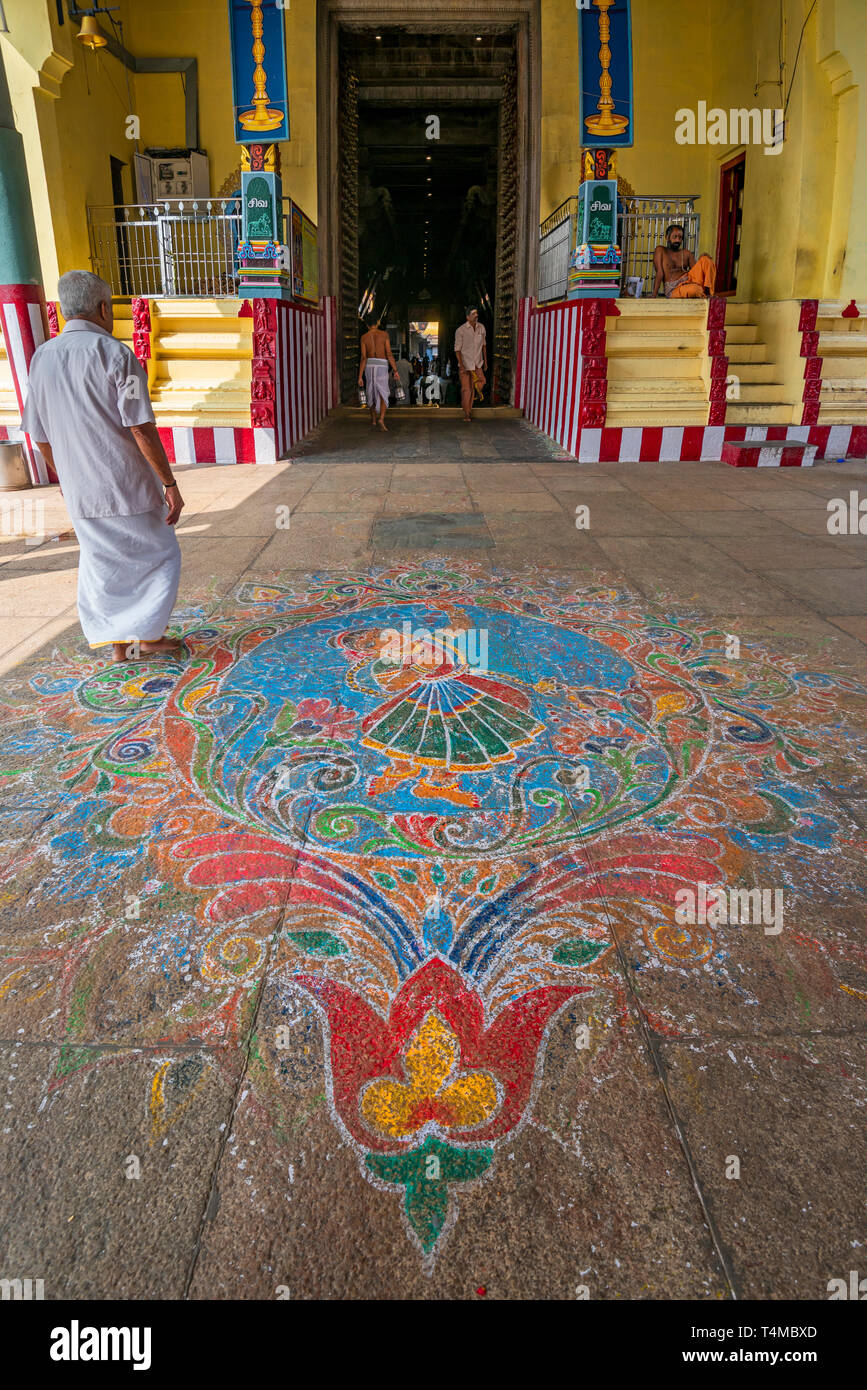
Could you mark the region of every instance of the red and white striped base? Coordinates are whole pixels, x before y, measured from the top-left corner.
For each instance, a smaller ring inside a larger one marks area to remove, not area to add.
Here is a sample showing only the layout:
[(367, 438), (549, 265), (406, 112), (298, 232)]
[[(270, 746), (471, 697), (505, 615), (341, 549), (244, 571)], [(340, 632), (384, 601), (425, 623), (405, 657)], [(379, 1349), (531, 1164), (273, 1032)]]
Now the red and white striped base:
[(276, 462), (275, 433), (274, 428), (226, 427), (159, 427), (159, 434), (169, 460), (173, 464), (196, 464), (201, 465), (255, 463), (272, 463)]
[[(606, 394), (604, 368), (599, 359), (605, 352), (605, 329), (589, 330), (579, 301), (561, 302), (539, 308), (529, 297), (520, 299), (514, 402), (531, 422), (582, 463), (616, 462), (721, 461), (724, 443), (792, 440), (815, 446), (818, 458), (867, 457), (867, 426), (822, 425), (762, 426), (677, 426), (589, 427), (588, 419), (604, 419)], [(584, 380), (591, 366), (595, 380)]]
[(317, 310), (283, 301), (272, 301), (276, 310), (276, 441), (277, 457), (281, 457), (320, 423), (336, 402), (336, 350), (334, 297), (326, 296)]
[(818, 458), (867, 457), (867, 426), (751, 426), (681, 427), (586, 428), (577, 432), (573, 452), (580, 463), (612, 462), (721, 461), (724, 442), (768, 442), (790, 439), (816, 446)]

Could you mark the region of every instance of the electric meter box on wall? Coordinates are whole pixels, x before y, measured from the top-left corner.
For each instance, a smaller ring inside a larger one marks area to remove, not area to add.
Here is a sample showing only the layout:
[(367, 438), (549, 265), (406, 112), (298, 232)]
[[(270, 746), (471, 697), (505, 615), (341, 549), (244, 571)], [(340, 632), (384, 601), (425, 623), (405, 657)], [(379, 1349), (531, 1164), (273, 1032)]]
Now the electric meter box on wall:
[(180, 199), (208, 199), (210, 192), (209, 160), (207, 156), (199, 151), (188, 149), (151, 149), (141, 154), (135, 153), (134, 158), (138, 199), (145, 204)]

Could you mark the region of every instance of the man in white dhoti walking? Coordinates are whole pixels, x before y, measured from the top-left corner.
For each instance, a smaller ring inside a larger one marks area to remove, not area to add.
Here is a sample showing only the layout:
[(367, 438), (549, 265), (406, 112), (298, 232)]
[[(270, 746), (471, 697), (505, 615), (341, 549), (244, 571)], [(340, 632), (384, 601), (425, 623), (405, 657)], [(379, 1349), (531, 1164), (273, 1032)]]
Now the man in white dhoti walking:
[(385, 415), (389, 402), (388, 368), (390, 364), (396, 380), (400, 379), (396, 364), (393, 357), (388, 334), (378, 322), (363, 335), (361, 342), (361, 357), (358, 380), (359, 388), (364, 382), (373, 425), (386, 433)]
[(174, 528), (184, 504), (160, 440), (149, 397), (146, 374), (129, 348), (112, 336), (113, 316), (110, 285), (89, 271), (72, 270), (60, 277), (58, 288), (61, 312), (66, 322), (62, 334), (41, 345), (32, 357), (22, 426), (49, 462), (53, 462), (80, 547), (78, 606), (81, 627), (92, 648), (112, 644), (117, 661), (160, 653), (179, 656), (181, 643), (164, 635), (178, 592), (181, 558)]

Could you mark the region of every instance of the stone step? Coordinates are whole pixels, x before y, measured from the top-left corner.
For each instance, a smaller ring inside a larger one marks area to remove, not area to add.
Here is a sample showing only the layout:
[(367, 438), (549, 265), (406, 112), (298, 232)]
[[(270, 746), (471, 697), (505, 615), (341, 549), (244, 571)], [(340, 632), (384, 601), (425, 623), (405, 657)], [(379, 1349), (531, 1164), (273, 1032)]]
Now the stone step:
[(645, 381), (608, 381), (608, 400), (609, 404), (615, 401), (625, 403), (640, 401), (651, 403), (658, 401), (695, 404), (707, 404), (707, 395), (703, 380), (696, 378), (668, 381), (662, 380), (652, 383)]
[(614, 333), (608, 332), (606, 349), (608, 356), (635, 356), (662, 355), (675, 357), (682, 356), (702, 356), (706, 342), (705, 333), (696, 331), (690, 333), (668, 332), (655, 329), (645, 332), (640, 332), (629, 329), (620, 329)]
[(791, 466), (812, 466), (817, 450), (817, 446), (795, 441), (746, 441), (740, 442), (728, 441), (723, 444), (721, 455), (722, 461), (736, 467)]
[(779, 403), (781, 396), (785, 394), (785, 390), (781, 382), (750, 383), (740, 379), (740, 393), (739, 402), (730, 402), (730, 404), (738, 403), (743, 404), (758, 403), (762, 402)]
[(636, 401), (633, 405), (609, 404), (606, 419), (606, 425), (613, 428), (635, 427), (702, 426), (707, 425), (708, 411), (707, 402), (691, 407), (685, 405), (679, 406), (660, 403), (656, 406), (648, 402)]
[(188, 390), (200, 388), (219, 389), (224, 385), (233, 386), (241, 381), (249, 384), (252, 374), (252, 362), (239, 357), (230, 360), (212, 359), (204, 360), (194, 357), (187, 359), (179, 357), (167, 359), (158, 355), (153, 364), (156, 384), (172, 383), (181, 389)]
[(209, 333), (195, 332), (163, 331), (161, 326), (155, 345), (157, 355), (164, 357), (168, 356), (231, 357), (252, 357), (252, 346), (250, 338), (242, 333), (230, 331)]
[(694, 354), (675, 357), (664, 357), (660, 355), (646, 357), (628, 354), (622, 356), (608, 357), (608, 383), (634, 383), (639, 386), (643, 383), (652, 386), (670, 381), (685, 381), (694, 383), (701, 381), (700, 362)]
[(823, 357), (821, 377), (823, 382), (843, 380), (863, 383), (867, 377), (863, 357), (834, 356)]
[(762, 343), (748, 344), (736, 343), (729, 343), (727, 335), (726, 354), (729, 358), (730, 363), (766, 363), (768, 359), (768, 350), (766, 345)]
[[(239, 311), (242, 305), (241, 299), (216, 298), (184, 298), (150, 299), (151, 315), (157, 314), (161, 321), (198, 319), (231, 321), (239, 319)], [(252, 331), (252, 317), (246, 317), (239, 322), (248, 325)]]
[(821, 399), (823, 403), (839, 399), (848, 402), (858, 402), (867, 403), (867, 376), (859, 379), (831, 378), (827, 379), (823, 378), (821, 385)]
[(727, 346), (754, 344), (758, 343), (758, 327), (754, 324), (730, 324), (727, 316), (726, 326)]
[(751, 323), (752, 305), (748, 303), (738, 303), (728, 299), (726, 311), (726, 327), (743, 325)]
[(749, 384), (753, 385), (773, 382), (777, 379), (779, 374), (775, 363), (767, 362), (738, 362), (736, 368), (730, 359), (729, 375), (737, 375), (742, 384)]
[(160, 427), (214, 427), (251, 428), (251, 419), (249, 407), (245, 410), (225, 407), (221, 410), (203, 408), (197, 411), (177, 411), (170, 408), (160, 408), (154, 407), (155, 423)]
[(860, 357), (867, 356), (867, 332), (854, 332), (850, 331), (830, 332), (820, 331), (819, 355), (824, 357), (834, 354), (850, 357)]
[(696, 300), (669, 300), (662, 297), (636, 300), (631, 298), (617, 299), (617, 307), (620, 312), (620, 318), (607, 318), (606, 324), (610, 331), (611, 326), (638, 319), (645, 319), (649, 321), (670, 323), (673, 319), (682, 318), (696, 326), (696, 321), (702, 325), (706, 322), (707, 302)]
[(728, 403), (726, 418), (726, 425), (788, 425), (800, 423), (802, 408), (800, 403), (794, 406), (784, 402), (733, 402)]
[(204, 409), (234, 409), (244, 406), (249, 412), (250, 402), (250, 390), (249, 383), (241, 384), (236, 390), (226, 386), (218, 388), (206, 383), (199, 388), (182, 389), (171, 383), (157, 383), (152, 387), (151, 398), (153, 403), (167, 409), (171, 408), (181, 412)]

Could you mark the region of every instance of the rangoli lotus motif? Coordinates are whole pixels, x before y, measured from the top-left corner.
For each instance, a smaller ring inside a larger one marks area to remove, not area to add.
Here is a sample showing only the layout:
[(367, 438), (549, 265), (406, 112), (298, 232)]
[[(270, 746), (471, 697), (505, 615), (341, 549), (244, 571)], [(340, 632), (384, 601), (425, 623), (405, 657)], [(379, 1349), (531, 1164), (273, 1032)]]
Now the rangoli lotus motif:
[[(17, 949), (4, 965), (4, 987), (57, 990), (67, 1038), (55, 1082), (97, 1061), (81, 1047), (89, 967), (102, 950), (117, 950), (118, 929), (89, 907), (93, 893), (171, 901), (136, 930), (123, 969), (157, 961), (167, 980), (164, 1008), (142, 1018), (154, 1041), (239, 1039), (249, 1027), (268, 952), (286, 998), (316, 1009), (326, 1043), (326, 1090), (332, 1121), (369, 1182), (399, 1198), (408, 1235), (430, 1262), (457, 1214), (460, 1190), (492, 1173), (498, 1150), (532, 1114), (551, 1027), (583, 994), (619, 989), (609, 922), (613, 904), (630, 903), (631, 921), (659, 956), (680, 966), (728, 968), (711, 926), (678, 926), (673, 903), (682, 884), (718, 884), (737, 876), (738, 853), (831, 845), (838, 830), (833, 811), (799, 783), (826, 755), (810, 727), (855, 686), (748, 649), (738, 661), (726, 657), (725, 634), (704, 623), (655, 610), (626, 592), (541, 578), (505, 579), (437, 563), (344, 576), (309, 576), (307, 587), (242, 585), (230, 611), (183, 627), (190, 657), (182, 663), (98, 668), (90, 653), (5, 681), (3, 753), (15, 786), (51, 787), (49, 834), (27, 859), (56, 915), (35, 941), (22, 920)], [(383, 633), (409, 622), (413, 631), (485, 631), (488, 667), (481, 671), (452, 646), (432, 656), (420, 644), (399, 664), (383, 657)], [(171, 1127), (171, 1094), (194, 1096), (205, 1061), (158, 1062), (148, 1097), (155, 1139)], [(279, 1114), (281, 1075), (265, 1067), (264, 1108)]]

